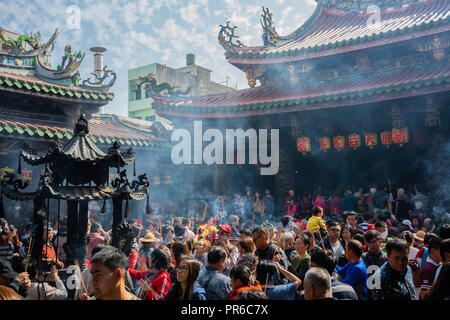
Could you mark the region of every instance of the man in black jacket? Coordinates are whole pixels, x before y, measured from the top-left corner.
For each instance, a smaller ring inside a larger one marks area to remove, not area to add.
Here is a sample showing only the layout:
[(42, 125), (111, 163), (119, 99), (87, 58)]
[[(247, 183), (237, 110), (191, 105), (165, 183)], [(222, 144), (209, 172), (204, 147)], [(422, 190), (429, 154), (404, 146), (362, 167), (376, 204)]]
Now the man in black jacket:
[(369, 230), (364, 234), (365, 239), (368, 246), (368, 252), (364, 253), (362, 257), (365, 264), (367, 268), (373, 265), (380, 267), (387, 261), (387, 257), (382, 251), (380, 246), (381, 244), (381, 239), (379, 239), (379, 235), (378, 231), (374, 230)]
[(345, 251), (345, 245), (340, 238), (341, 227), (336, 221), (331, 221), (327, 224), (328, 234), (323, 240), (324, 245), (326, 250), (331, 250), (334, 254), (337, 260), (337, 264), (342, 267), (347, 263)]
[(281, 259), (280, 264), (282, 267), (287, 269), (289, 263), (284, 251), (271, 241), (270, 234), (268, 230), (261, 226), (255, 228), (252, 233), (253, 241), (255, 245), (256, 249), (255, 254), (258, 256), (259, 260), (267, 259), (272, 261), (277, 254), (281, 254)]

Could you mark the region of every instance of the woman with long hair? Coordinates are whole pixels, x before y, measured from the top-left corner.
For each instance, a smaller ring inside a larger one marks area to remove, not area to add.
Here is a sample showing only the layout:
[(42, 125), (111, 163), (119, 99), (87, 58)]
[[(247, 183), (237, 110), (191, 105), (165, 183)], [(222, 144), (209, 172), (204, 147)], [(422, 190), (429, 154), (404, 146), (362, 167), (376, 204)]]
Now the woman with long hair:
[(182, 256), (190, 254), (187, 245), (185, 241), (175, 241), (171, 246), (170, 251), (171, 249), (172, 257), (172, 262), (175, 266), (175, 268), (169, 272), (171, 281), (172, 283), (176, 282), (177, 276), (177, 267), (180, 261)]
[(149, 300), (164, 300), (164, 299), (168, 292), (172, 283), (171, 282), (169, 273), (167, 271), (170, 265), (170, 256), (162, 249), (157, 248), (152, 251), (148, 263), (148, 270), (142, 270), (144, 271), (129, 269), (129, 272), (132, 279), (141, 280), (140, 283), (141, 288), (139, 292), (139, 298)]
[(198, 277), (200, 270), (200, 263), (197, 259), (192, 256), (183, 255), (180, 259), (178, 265), (176, 269), (176, 282), (174, 282), (170, 288), (169, 292), (166, 297), (166, 300), (206, 300), (206, 294), (205, 289), (200, 287), (196, 281)]

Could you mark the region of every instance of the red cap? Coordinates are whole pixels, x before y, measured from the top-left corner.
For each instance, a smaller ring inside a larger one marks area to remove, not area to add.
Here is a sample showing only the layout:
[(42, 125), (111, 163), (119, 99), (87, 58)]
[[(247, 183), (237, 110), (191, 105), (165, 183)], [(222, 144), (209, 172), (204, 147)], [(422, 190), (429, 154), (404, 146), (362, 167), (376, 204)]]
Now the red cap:
[(142, 225), (142, 220), (138, 220), (137, 223), (140, 225)]
[(376, 224), (369, 224), (367, 230), (367, 231), (372, 230), (376, 230), (375, 225)]
[(231, 227), (227, 224), (222, 224), (224, 225), (219, 225), (218, 228), (223, 230), (227, 232), (230, 236), (232, 232)]

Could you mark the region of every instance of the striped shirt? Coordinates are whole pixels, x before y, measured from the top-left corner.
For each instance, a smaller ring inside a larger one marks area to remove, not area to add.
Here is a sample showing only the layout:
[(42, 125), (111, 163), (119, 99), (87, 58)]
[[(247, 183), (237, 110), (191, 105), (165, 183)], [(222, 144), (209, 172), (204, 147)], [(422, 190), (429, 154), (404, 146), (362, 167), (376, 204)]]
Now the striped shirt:
[(0, 259), (5, 259), (9, 261), (10, 262), (12, 261), (14, 252), (14, 246), (12, 242), (10, 242), (5, 245), (0, 246)]

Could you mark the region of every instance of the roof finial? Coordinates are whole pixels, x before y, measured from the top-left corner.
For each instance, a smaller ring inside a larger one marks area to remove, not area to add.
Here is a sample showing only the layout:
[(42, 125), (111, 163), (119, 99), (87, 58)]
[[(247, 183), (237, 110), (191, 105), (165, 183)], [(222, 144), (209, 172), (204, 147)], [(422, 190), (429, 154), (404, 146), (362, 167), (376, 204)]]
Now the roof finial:
[(76, 124), (75, 123), (74, 134), (79, 135), (85, 135), (89, 133), (88, 122), (85, 118), (85, 114), (82, 112), (80, 112), (80, 116)]

